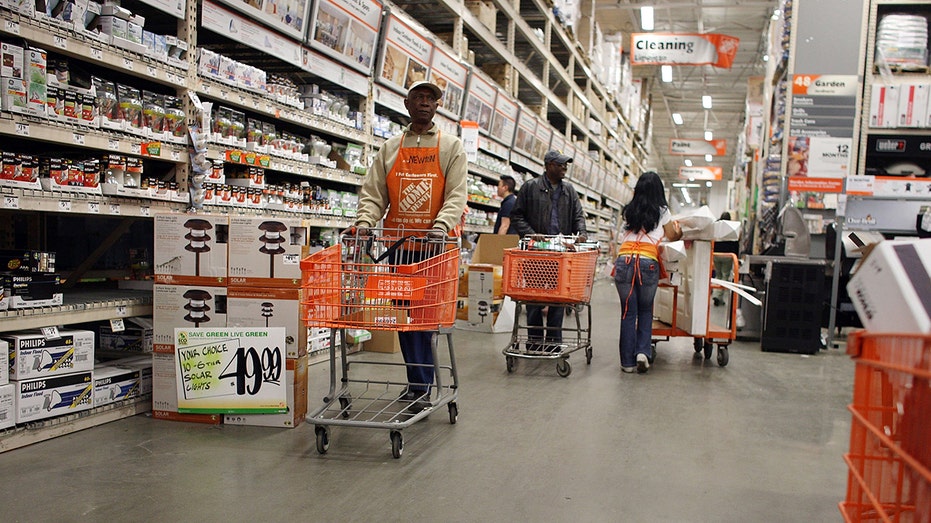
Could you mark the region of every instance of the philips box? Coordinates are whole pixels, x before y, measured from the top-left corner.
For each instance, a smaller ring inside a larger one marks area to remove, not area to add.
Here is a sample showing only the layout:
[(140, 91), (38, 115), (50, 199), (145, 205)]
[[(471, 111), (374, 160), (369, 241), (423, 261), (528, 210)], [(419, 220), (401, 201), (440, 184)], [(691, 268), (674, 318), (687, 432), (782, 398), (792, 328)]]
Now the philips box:
[(288, 412), (279, 414), (225, 414), (223, 424), (293, 428), (299, 426), (305, 419), (307, 412), (308, 386), (308, 358), (306, 355), (296, 359), (288, 358), (286, 362), (287, 383), (286, 392)]
[(876, 245), (866, 259), (862, 261), (846, 287), (860, 319), (866, 329), (875, 332), (914, 333), (931, 334), (931, 239), (904, 241), (883, 241)]
[(44, 377), (33, 379), (14, 381), (16, 388), (16, 403), (17, 423), (22, 423), (30, 421), (74, 413), (92, 408), (93, 404), (93, 375), (91, 371), (70, 374)]
[(94, 408), (120, 401), (137, 397), (141, 395), (141, 385), (142, 375), (139, 369), (111, 366), (99, 366), (94, 368)]
[(301, 279), (300, 261), (303, 248), (307, 244), (309, 228), (300, 218), (281, 218), (232, 216), (230, 220), (229, 231), (229, 269), (228, 273), (230, 285), (266, 287), (299, 286)]
[(227, 216), (175, 214), (158, 214), (155, 218), (155, 283), (186, 285), (223, 285), (227, 276), (227, 242), (229, 229)]
[(227, 287), (168, 285), (155, 284), (153, 288), (153, 352), (172, 352), (174, 344), (174, 328), (227, 328)]
[(0, 385), (0, 430), (12, 427), (16, 424), (16, 388), (15, 384)]
[(48, 339), (40, 332), (27, 331), (6, 333), (1, 338), (9, 343), (9, 364), (11, 380), (20, 380), (72, 373), (93, 370), (95, 339), (93, 331), (75, 330), (61, 330), (57, 339)]
[(285, 350), (287, 358), (297, 358), (307, 353), (307, 329), (303, 326), (300, 303), (301, 290), (297, 288), (255, 288), (230, 286), (227, 290), (227, 327), (284, 327), (286, 331), (286, 345)]

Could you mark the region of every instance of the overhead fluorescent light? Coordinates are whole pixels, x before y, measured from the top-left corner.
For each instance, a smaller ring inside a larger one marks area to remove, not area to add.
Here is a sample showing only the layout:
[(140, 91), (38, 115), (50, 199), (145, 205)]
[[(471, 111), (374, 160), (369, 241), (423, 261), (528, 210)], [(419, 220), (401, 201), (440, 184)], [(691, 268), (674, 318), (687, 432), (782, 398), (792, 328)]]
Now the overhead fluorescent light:
[(762, 58), (762, 59), (764, 62), (768, 62), (770, 58), (768, 54), (764, 54)]
[(661, 80), (666, 83), (672, 82), (673, 76), (672, 69), (671, 65), (661, 65)]
[(684, 183), (678, 182), (672, 184), (672, 187), (677, 188), (699, 188), (701, 184), (693, 183)]
[(702, 98), (702, 107), (705, 109), (711, 109), (712, 107), (712, 97), (709, 95), (703, 95)]
[(684, 162), (685, 166), (690, 167), (694, 166), (693, 165), (693, 163), (691, 159), (685, 159)]
[(712, 187), (712, 181), (708, 180), (710, 181), (706, 181), (706, 187), (708, 187), (708, 188)]
[(680, 191), (684, 199), (686, 204), (691, 204), (692, 202), (688, 189), (684, 187), (680, 187)]
[(704, 137), (705, 141), (709, 141), (713, 140), (713, 133), (711, 130), (708, 130), (704, 131)]
[(684, 121), (682, 115), (679, 113), (673, 113), (672, 116), (673, 122), (677, 125), (682, 125)]
[(712, 155), (710, 154), (706, 154), (705, 157), (705, 161), (707, 162), (711, 162), (712, 160)]
[(647, 31), (652, 31), (654, 28), (654, 8), (651, 6), (642, 6), (640, 10), (641, 14), (641, 24), (642, 30)]

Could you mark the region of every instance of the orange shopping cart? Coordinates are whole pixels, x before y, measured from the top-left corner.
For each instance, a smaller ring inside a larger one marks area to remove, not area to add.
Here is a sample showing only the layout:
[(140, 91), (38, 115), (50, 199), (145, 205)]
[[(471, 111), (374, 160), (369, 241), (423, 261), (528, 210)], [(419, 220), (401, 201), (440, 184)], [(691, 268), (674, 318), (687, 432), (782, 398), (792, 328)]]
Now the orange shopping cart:
[[(518, 247), (505, 250), (503, 262), (503, 293), (515, 301), (515, 313), (511, 339), (503, 351), (508, 373), (514, 372), (518, 359), (542, 359), (555, 360), (557, 375), (568, 377), (572, 371), (568, 359), (572, 352), (584, 350), (586, 363), (590, 364), (592, 358), (590, 301), (597, 259), (600, 252), (598, 243), (576, 243), (574, 238), (558, 236), (539, 236), (534, 239), (523, 238)], [(564, 308), (564, 312), (572, 312), (575, 319), (575, 326), (555, 328), (532, 326), (520, 315), (525, 306), (531, 311), (530, 307)]]
[[(458, 414), (457, 399), (458, 380), (451, 334), (455, 319), (459, 256), (459, 238), (428, 239), (424, 231), (396, 229), (370, 229), (364, 234), (343, 234), (338, 243), (301, 260), (303, 321), (308, 328), (330, 328), (329, 368), (330, 384), (322, 406), (307, 415), (307, 420), (315, 425), (316, 447), (321, 455), (328, 451), (330, 436), (328, 426), (349, 426), (388, 429), (394, 458), (400, 458), (403, 448), (401, 430), (424, 418), (440, 407), (447, 405), (450, 423), (456, 423)], [(433, 373), (435, 381), (431, 391), (415, 399), (405, 396), (409, 383), (392, 371), (412, 364), (393, 361), (374, 361), (347, 357), (346, 329), (401, 331), (432, 331)], [(437, 357), (438, 334), (446, 336), (449, 357), (442, 364)], [(370, 369), (371, 376), (356, 377), (350, 367)], [(427, 407), (416, 413), (409, 408), (414, 402)], [(341, 362), (337, 373), (337, 358)]]
[(931, 336), (881, 333), (861, 331), (848, 336), (847, 352), (856, 360), (853, 401), (849, 408), (852, 414), (850, 449), (844, 457), (849, 469), (846, 500), (838, 504), (844, 519), (849, 522), (931, 522), (931, 446), (928, 439), (931, 434)]

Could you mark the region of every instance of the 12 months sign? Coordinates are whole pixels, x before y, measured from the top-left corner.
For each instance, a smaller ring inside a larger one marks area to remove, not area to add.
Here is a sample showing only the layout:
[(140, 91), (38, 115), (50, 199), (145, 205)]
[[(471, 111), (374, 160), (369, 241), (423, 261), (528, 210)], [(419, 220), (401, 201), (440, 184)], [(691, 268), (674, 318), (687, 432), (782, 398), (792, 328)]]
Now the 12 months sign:
[(177, 375), (178, 413), (287, 413), (285, 369), (285, 327), (272, 328), (185, 329), (175, 328), (175, 368)]

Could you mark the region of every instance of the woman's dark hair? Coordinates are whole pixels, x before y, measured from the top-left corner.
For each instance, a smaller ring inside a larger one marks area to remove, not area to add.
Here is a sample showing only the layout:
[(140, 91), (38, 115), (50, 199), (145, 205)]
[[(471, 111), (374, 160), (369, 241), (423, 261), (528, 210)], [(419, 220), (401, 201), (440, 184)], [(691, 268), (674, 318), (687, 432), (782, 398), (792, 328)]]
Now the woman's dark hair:
[(649, 232), (658, 226), (661, 213), (668, 205), (665, 194), (662, 180), (656, 172), (648, 171), (640, 175), (635, 187), (633, 198), (624, 209), (623, 216), (625, 223), (624, 230), (636, 232), (640, 231)]
[(507, 188), (509, 193), (514, 193), (516, 188), (516, 182), (514, 178), (509, 175), (501, 175), (500, 180), (505, 184)]

